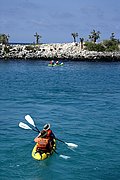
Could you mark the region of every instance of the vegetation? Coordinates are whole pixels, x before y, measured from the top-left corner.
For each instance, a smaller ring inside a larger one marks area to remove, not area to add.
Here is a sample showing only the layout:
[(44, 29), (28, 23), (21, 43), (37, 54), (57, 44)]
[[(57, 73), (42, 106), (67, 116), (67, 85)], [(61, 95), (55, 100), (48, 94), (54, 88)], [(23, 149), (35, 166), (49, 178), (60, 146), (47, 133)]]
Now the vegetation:
[(112, 41), (117, 40), (115, 38), (115, 34), (116, 33), (112, 32), (110, 37), (110, 41), (111, 39)]
[(36, 44), (39, 44), (39, 39), (43, 37), (41, 36), (36, 32), (37, 33), (33, 36), (36, 38)]
[(92, 41), (90, 42), (85, 42), (85, 46), (87, 50), (92, 51), (102, 52), (104, 51), (108, 52), (119, 51), (119, 40), (115, 38), (115, 33), (111, 33), (110, 39), (106, 40), (104, 40), (104, 41), (100, 43), (96, 43), (96, 40), (101, 37), (99, 36), (100, 32), (98, 30), (96, 33), (94, 29), (91, 36), (89, 34), (90, 39), (92, 39)]
[[(93, 29), (93, 30), (89, 36), (89, 40), (91, 41), (86, 41), (85, 43), (84, 38), (79, 38), (80, 40), (81, 49), (85, 49), (84, 48), (89, 51), (93, 51), (102, 52), (106, 51), (108, 52), (119, 51), (120, 42), (119, 40), (115, 38), (115, 33), (113, 32), (111, 33), (110, 38), (99, 43), (97, 43), (97, 41), (100, 37), (100, 31), (97, 31)], [(0, 42), (1, 44), (8, 45), (9, 39), (10, 36), (5, 34), (0, 34)], [(40, 47), (36, 45), (35, 47), (32, 43), (32, 45), (28, 45), (24, 48), (29, 51), (35, 52), (39, 49), (40, 51)], [(70, 34), (72, 35), (74, 41), (76, 44), (77, 45), (76, 37), (77, 38), (79, 33), (75, 32)], [(36, 32), (37, 33), (33, 36), (36, 38), (36, 44), (39, 44), (39, 39), (43, 37), (41, 36)], [(5, 47), (7, 48), (4, 48), (5, 53), (7, 53), (11, 50), (7, 46)]]
[(6, 46), (4, 48), (4, 53), (6, 53), (6, 54), (10, 52), (10, 48)]
[(83, 48), (84, 38), (80, 38), (81, 48), (82, 50)]
[(31, 51), (29, 50), (34, 51), (34, 46), (30, 45), (29, 45), (25, 47), (25, 50), (29, 51)]
[(96, 44), (92, 42), (85, 42), (85, 46), (88, 51), (92, 51), (103, 52), (105, 51), (105, 48), (103, 44), (102, 43)]
[(11, 36), (4, 34), (0, 34), (0, 43), (3, 44), (7, 45), (9, 41), (9, 37)]
[(94, 29), (89, 36), (89, 38), (92, 42), (96, 43), (97, 39), (101, 38), (100, 37), (100, 31), (97, 31), (97, 33)]
[(93, 51), (102, 52), (106, 51), (107, 52), (119, 51), (119, 45), (118, 47), (119, 43), (119, 42), (111, 40), (105, 40), (101, 43), (96, 44), (92, 42), (85, 42), (85, 48), (89, 51)]
[(119, 45), (118, 47), (119, 43), (120, 42), (113, 40), (104, 40), (103, 43), (105, 47), (105, 51), (109, 51), (107, 52), (112, 51), (110, 52), (115, 51), (119, 51)]
[(78, 37), (78, 33), (71, 33), (71, 34), (73, 38), (74, 42), (76, 42), (76, 38)]
[(103, 43), (105, 47), (105, 51), (109, 51), (107, 52), (111, 51), (111, 52), (115, 51), (119, 51), (119, 40), (115, 38), (115, 34), (116, 33), (112, 32), (109, 40), (104, 40)]
[[(104, 42), (97, 43), (97, 40), (100, 39), (100, 33), (101, 35), (100, 31), (97, 31), (93, 29), (93, 30), (89, 36), (90, 43), (89, 41), (88, 41), (84, 43), (84, 38), (80, 38), (81, 48), (82, 49), (83, 49), (83, 45), (84, 45), (86, 50), (91, 51), (103, 52), (105, 51), (109, 52), (118, 51), (119, 49), (119, 39), (118, 41), (115, 37), (115, 33), (113, 31), (111, 34), (110, 39), (106, 40), (102, 41)], [(73, 38), (74, 42), (76, 42), (76, 38), (78, 37), (78, 33), (71, 33), (71, 34)]]

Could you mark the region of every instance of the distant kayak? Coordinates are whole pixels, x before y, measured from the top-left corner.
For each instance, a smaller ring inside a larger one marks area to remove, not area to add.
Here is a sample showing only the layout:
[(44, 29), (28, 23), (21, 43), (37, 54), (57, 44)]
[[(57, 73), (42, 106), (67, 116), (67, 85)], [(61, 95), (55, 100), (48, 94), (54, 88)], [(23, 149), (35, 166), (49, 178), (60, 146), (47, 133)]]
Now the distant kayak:
[(65, 64), (63, 63), (55, 64), (57, 63), (53, 64), (48, 64), (49, 67), (59, 66), (63, 66)]
[(32, 157), (37, 160), (45, 160), (46, 159), (53, 154), (56, 148), (56, 142), (54, 138), (54, 144), (52, 149), (51, 152), (44, 152), (40, 151), (43, 152), (41, 154), (38, 152), (36, 152), (37, 142), (33, 149), (32, 152)]

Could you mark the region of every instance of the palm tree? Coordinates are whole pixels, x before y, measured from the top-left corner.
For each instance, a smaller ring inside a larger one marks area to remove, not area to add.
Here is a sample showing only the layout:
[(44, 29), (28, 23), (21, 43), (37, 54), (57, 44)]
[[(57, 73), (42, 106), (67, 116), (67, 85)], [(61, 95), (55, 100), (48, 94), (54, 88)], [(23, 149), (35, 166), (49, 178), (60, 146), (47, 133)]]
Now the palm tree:
[(116, 33), (112, 32), (110, 38), (110, 40), (116, 42), (118, 44), (119, 43), (119, 39), (117, 39), (115, 38), (115, 34)]
[(7, 38), (7, 45), (9, 43), (9, 39), (10, 37), (8, 33)]
[(83, 46), (84, 38), (80, 38), (81, 48), (82, 50), (83, 48)]
[(93, 42), (96, 43), (97, 39), (101, 38), (100, 37), (100, 31), (97, 31), (97, 33), (94, 29), (91, 33), (91, 35), (89, 35), (89, 39)]
[(114, 41), (115, 39), (115, 34), (116, 33), (112, 32), (110, 38), (110, 40)]
[(71, 33), (72, 36), (75, 44), (76, 41), (76, 37), (78, 37), (78, 33)]
[(43, 37), (37, 34), (39, 33), (35, 32), (37, 33), (33, 36), (36, 38), (36, 44), (39, 44), (39, 39)]

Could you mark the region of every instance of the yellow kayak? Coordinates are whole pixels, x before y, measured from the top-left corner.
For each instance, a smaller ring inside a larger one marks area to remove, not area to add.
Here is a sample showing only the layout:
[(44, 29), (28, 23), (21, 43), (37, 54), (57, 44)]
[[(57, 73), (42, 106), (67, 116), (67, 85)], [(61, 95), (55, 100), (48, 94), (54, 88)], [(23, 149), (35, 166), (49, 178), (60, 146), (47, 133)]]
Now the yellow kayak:
[(38, 152), (36, 152), (37, 142), (33, 149), (32, 152), (32, 157), (37, 160), (44, 160), (50, 156), (51, 155), (52, 155), (56, 148), (56, 142), (54, 139), (54, 143), (51, 153), (49, 152), (45, 152), (47, 153), (43, 152), (40, 156), (40, 153)]

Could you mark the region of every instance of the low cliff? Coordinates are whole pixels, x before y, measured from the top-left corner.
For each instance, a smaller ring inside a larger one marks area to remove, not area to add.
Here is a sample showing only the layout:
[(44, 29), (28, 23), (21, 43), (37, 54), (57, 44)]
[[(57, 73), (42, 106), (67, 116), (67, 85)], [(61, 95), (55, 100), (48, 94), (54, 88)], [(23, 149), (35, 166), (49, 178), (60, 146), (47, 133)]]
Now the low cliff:
[(54, 44), (49, 44), (31, 45), (11, 45), (7, 46), (1, 45), (0, 54), (0, 58), (3, 59), (62, 59), (60, 60), (69, 59), (82, 61), (87, 60), (93, 61), (97, 60), (100, 61), (100, 60), (109, 61), (120, 61), (120, 52), (100, 52), (83, 50), (81, 49), (81, 45), (80, 43), (74, 44), (76, 43), (64, 43), (62, 44), (58, 43)]

